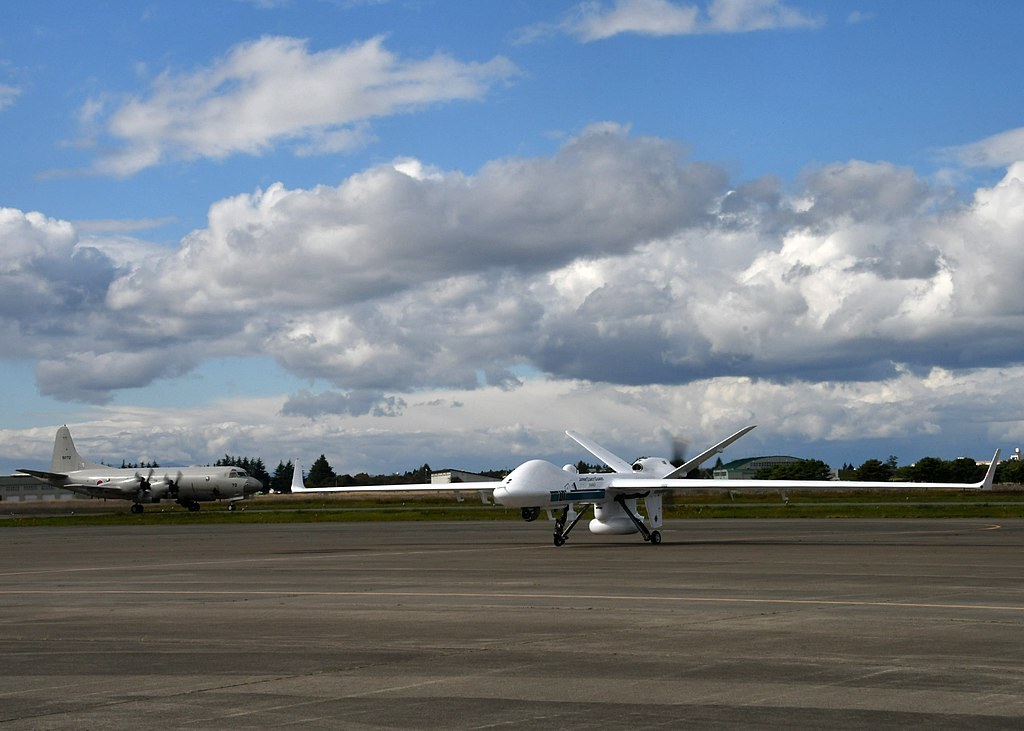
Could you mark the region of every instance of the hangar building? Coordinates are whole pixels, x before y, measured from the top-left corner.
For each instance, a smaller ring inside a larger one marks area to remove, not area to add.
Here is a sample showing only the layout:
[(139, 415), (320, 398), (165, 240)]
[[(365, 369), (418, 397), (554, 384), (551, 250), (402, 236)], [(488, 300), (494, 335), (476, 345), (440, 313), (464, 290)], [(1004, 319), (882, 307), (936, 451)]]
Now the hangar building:
[(753, 479), (756, 473), (763, 469), (785, 464), (797, 463), (805, 460), (794, 457), (777, 455), (779, 456), (765, 456), (735, 460), (716, 468), (713, 473), (714, 479), (726, 480), (731, 479)]
[(0, 476), (0, 501), (7, 501), (18, 502), (23, 501), (80, 499), (84, 496), (65, 490), (59, 489), (44, 483), (30, 476), (17, 474), (8, 476)]

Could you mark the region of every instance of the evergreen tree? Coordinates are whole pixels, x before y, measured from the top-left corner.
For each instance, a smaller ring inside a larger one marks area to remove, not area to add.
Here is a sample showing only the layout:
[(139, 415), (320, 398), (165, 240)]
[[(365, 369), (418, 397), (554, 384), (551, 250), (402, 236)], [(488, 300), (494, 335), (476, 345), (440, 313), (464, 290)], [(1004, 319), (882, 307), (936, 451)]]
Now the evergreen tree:
[(280, 462), (275, 471), (273, 476), (270, 481), (270, 487), (276, 492), (290, 493), (292, 477), (294, 472), (294, 466), (290, 459), (287, 464)]
[(996, 482), (1001, 483), (1021, 484), (1024, 483), (1024, 460), (1016, 460), (1012, 459), (1000, 463), (997, 470)]
[(334, 471), (331, 467), (324, 454), (321, 454), (319, 458), (312, 464), (308, 473), (306, 482), (309, 487), (315, 487), (336, 486), (336, 475)]
[(984, 470), (978, 466), (974, 459), (961, 457), (949, 463), (949, 471), (953, 482), (969, 483), (981, 480), (984, 476)]
[(876, 459), (869, 459), (862, 464), (856, 471), (855, 480), (869, 482), (886, 482), (891, 480), (896, 471), (888, 464)]
[(271, 481), (271, 477), (267, 472), (261, 458), (252, 459), (248, 458), (235, 457), (225, 454), (223, 458), (218, 459), (213, 466), (231, 466), (240, 468), (246, 471), (248, 475), (260, 481), (264, 486), (268, 486)]
[(432, 471), (429, 465), (425, 463), (418, 469), (406, 472), (403, 477), (411, 483), (429, 483), (432, 475)]
[(934, 457), (924, 457), (911, 467), (910, 473), (912, 481), (919, 482), (926, 482), (939, 483), (951, 481), (951, 471), (946, 463), (941, 459)]

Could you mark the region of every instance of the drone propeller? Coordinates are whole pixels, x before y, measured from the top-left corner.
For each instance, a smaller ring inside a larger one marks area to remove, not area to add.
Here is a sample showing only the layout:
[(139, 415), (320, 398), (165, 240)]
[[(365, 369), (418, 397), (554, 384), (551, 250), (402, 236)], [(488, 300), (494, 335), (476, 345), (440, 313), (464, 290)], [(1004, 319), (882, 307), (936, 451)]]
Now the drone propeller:
[(688, 450), (688, 441), (677, 435), (672, 437), (671, 444), (671, 455), (670, 462), (672, 466), (677, 468), (683, 465), (686, 460), (686, 453)]

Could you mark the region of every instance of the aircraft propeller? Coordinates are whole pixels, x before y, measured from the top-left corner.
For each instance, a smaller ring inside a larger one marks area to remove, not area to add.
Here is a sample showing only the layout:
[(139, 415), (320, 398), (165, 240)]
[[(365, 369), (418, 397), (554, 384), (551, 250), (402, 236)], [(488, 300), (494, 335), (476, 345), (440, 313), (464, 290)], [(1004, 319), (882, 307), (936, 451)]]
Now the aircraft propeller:
[(178, 470), (175, 479), (172, 481), (168, 480), (168, 493), (171, 498), (177, 500), (181, 480), (183, 476), (181, 470)]
[(134, 478), (138, 481), (138, 485), (136, 495), (136, 501), (141, 502), (150, 491), (152, 483), (151, 482), (154, 470), (151, 467), (146, 478), (142, 478), (137, 471)]
[(178, 496), (178, 492), (181, 480), (183, 476), (179, 469), (176, 475), (173, 479), (167, 473), (159, 480), (155, 484), (151, 484), (150, 497), (155, 501), (162, 499), (166, 496), (176, 500)]
[(670, 463), (677, 468), (686, 463), (686, 454), (688, 450), (688, 442), (680, 436), (676, 435), (671, 438), (671, 454)]

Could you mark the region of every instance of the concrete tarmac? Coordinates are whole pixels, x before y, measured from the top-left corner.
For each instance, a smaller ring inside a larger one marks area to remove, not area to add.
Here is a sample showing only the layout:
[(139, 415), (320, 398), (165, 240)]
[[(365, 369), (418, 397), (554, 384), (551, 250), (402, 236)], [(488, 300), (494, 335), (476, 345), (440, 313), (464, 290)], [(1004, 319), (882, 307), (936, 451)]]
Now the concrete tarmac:
[(597, 537), (580, 524), (565, 547), (554, 548), (545, 522), (387, 523), (0, 528), (0, 729), (269, 728), (776, 728), (1021, 728), (1024, 715), (1024, 520), (669, 521), (661, 546), (646, 545), (635, 536)]

